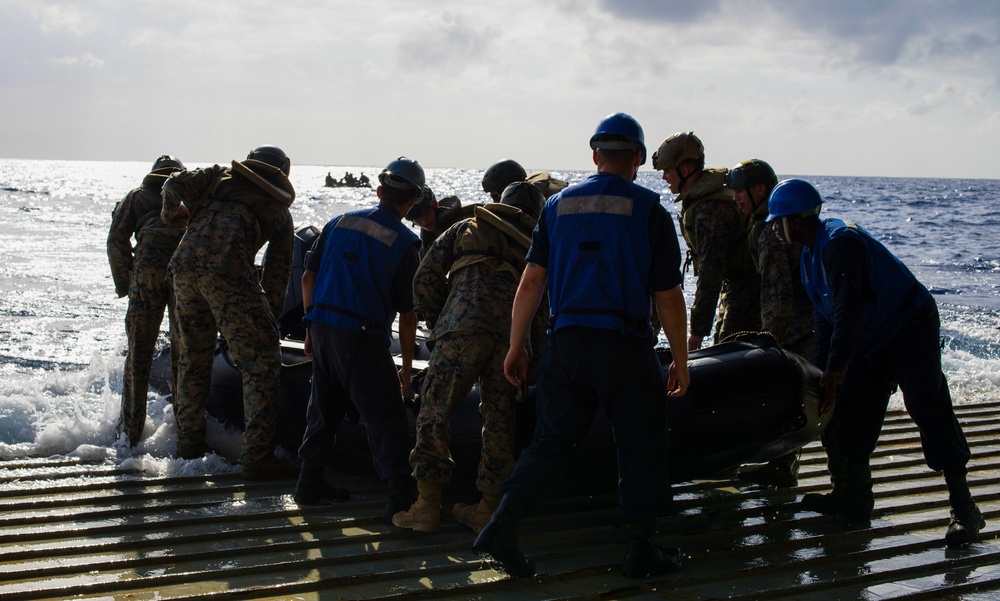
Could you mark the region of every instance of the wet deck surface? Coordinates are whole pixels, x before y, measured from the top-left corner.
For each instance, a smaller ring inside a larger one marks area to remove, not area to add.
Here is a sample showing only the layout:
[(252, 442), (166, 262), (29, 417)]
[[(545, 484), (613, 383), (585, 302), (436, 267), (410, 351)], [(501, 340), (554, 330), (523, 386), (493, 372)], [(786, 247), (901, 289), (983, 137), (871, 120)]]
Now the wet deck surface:
[(943, 478), (925, 468), (915, 427), (904, 414), (889, 414), (873, 464), (877, 513), (870, 523), (852, 524), (798, 509), (802, 493), (829, 489), (824, 454), (817, 442), (804, 449), (799, 487), (780, 491), (731, 480), (689, 482), (675, 486), (675, 514), (659, 520), (660, 544), (681, 547), (686, 557), (683, 569), (668, 576), (642, 580), (624, 579), (619, 572), (627, 530), (615, 520), (615, 498), (611, 493), (557, 499), (521, 525), (521, 547), (538, 564), (537, 578), (507, 581), (484, 566), (471, 551), (472, 533), (452, 520), (447, 509), (457, 498), (447, 498), (441, 533), (420, 535), (382, 525), (383, 487), (365, 476), (344, 478), (355, 499), (332, 507), (300, 509), (290, 498), (291, 482), (248, 484), (230, 475), (190, 478), (153, 478), (62, 458), (0, 462), (0, 599), (197, 599), (529, 599), (931, 599), (1000, 600), (1000, 404), (959, 407), (959, 414), (974, 454), (968, 480), (988, 522), (979, 542), (959, 550), (948, 550), (942, 541), (949, 513)]

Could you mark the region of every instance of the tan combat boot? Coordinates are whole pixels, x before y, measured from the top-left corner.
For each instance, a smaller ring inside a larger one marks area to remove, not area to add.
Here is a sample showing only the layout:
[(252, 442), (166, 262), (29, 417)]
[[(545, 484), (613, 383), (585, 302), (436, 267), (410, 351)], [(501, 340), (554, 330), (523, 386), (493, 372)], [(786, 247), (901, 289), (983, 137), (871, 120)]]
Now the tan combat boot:
[(455, 519), (460, 523), (471, 528), (475, 534), (479, 534), (483, 527), (490, 521), (492, 514), (499, 503), (499, 498), (491, 495), (485, 495), (478, 504), (456, 503), (453, 507), (452, 512)]
[(415, 503), (407, 510), (396, 513), (392, 518), (392, 523), (397, 527), (409, 529), (419, 532), (436, 532), (440, 530), (441, 512), (442, 484), (417, 480), (418, 497)]

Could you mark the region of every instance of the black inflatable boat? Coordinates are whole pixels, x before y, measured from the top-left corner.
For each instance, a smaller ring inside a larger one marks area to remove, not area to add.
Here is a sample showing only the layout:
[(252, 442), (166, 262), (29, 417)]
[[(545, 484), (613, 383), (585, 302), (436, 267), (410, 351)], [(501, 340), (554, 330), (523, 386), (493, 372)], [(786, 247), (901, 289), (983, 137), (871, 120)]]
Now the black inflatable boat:
[[(770, 336), (760, 334), (694, 351), (689, 356), (691, 383), (687, 396), (668, 400), (669, 472), (673, 482), (706, 477), (736, 465), (770, 461), (817, 439), (828, 421), (818, 415), (819, 370), (803, 359), (780, 348)], [(297, 231), (295, 260), (281, 320), (283, 364), (280, 381), (277, 442), (293, 453), (300, 443), (305, 426), (305, 411), (310, 392), (311, 365), (302, 351), (301, 300), (300, 282), (304, 255), (319, 232), (310, 225)], [(474, 387), (456, 410), (451, 423), (451, 448), (456, 464), (455, 478), (474, 480), (481, 444), (478, 387)], [(242, 430), (243, 420), (241, 376), (223, 342), (219, 342), (214, 363), (209, 413), (226, 424)], [(349, 472), (374, 472), (364, 424), (345, 422), (338, 433), (333, 460), (336, 467)], [(580, 457), (598, 472), (614, 470), (614, 447), (610, 420), (599, 411), (588, 437), (581, 443)], [(533, 393), (518, 410), (518, 444), (528, 444), (534, 427)], [(169, 353), (161, 353), (155, 365), (151, 386), (163, 394), (169, 392)], [(418, 332), (418, 345), (414, 354), (415, 400), (419, 402), (420, 373), (430, 355), (424, 341), (428, 332)], [(658, 349), (665, 383), (671, 358), (669, 348)], [(414, 411), (409, 412), (412, 426)]]

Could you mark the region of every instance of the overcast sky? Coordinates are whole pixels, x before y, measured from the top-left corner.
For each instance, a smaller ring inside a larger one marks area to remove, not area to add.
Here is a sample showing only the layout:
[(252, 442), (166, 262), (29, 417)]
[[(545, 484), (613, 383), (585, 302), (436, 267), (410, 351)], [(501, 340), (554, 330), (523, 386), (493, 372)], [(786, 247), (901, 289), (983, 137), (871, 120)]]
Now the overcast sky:
[(643, 125), (650, 153), (672, 132), (693, 130), (705, 142), (708, 164), (730, 166), (753, 155), (769, 161), (780, 174), (1000, 178), (1000, 0), (450, 0), (262, 1), (252, 0), (90, 1), (0, 0), (0, 157), (147, 161), (168, 152), (190, 162), (226, 162), (265, 142), (282, 146), (296, 164), (381, 165), (403, 153), (428, 166), (482, 169), (500, 158), (513, 157), (530, 169), (591, 169), (588, 139), (600, 118), (617, 110), (631, 113)]

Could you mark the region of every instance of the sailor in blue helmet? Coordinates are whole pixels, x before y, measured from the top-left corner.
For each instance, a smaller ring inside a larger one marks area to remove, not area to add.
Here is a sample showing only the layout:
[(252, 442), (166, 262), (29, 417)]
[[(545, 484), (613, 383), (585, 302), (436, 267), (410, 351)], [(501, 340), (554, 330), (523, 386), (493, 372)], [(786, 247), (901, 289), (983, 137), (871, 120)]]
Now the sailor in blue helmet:
[[(421, 195), (425, 182), (424, 169), (415, 161), (402, 156), (382, 170), (376, 192), (379, 202), (376, 207), (350, 211), (329, 221), (306, 257), (302, 285), (306, 329), (305, 354), (313, 360), (312, 392), (307, 409), (307, 426), (299, 452), (302, 464), (294, 495), (297, 504), (308, 505), (348, 498), (348, 491), (330, 485), (324, 474), (336, 432), (352, 405), (365, 423), (377, 474), (388, 486), (388, 500), (383, 517), (387, 525), (395, 513), (407, 509), (415, 501), (415, 482), (410, 476), (408, 457), (412, 444), (403, 400), (409, 393), (417, 317), (414, 308), (412, 281), (418, 265), (419, 239), (401, 220)], [(390, 330), (398, 312), (403, 367), (397, 372), (390, 350)]]
[(887, 248), (857, 225), (837, 219), (819, 219), (822, 199), (817, 190), (805, 180), (791, 179), (777, 184), (769, 199), (769, 221), (786, 242), (803, 245), (800, 262), (802, 281), (815, 308), (815, 364), (824, 371), (820, 383), (824, 391), (820, 406), (821, 415), (834, 411), (831, 426), (838, 429), (830, 443), (842, 460), (831, 464), (832, 492), (824, 495), (806, 494), (802, 502), (804, 509), (868, 520), (874, 505), (869, 459), (877, 443), (890, 396), (898, 384), (906, 409), (919, 427), (925, 459), (930, 469), (943, 472), (949, 493), (951, 520), (945, 538), (949, 547), (961, 546), (973, 540), (986, 522), (972, 498), (966, 478), (970, 449), (954, 412), (948, 385), (941, 368), (939, 312), (931, 294)]
[[(510, 348), (503, 367), (507, 379), (516, 387), (526, 381), (528, 360), (526, 341), (531, 322), (547, 285), (551, 309), (550, 334), (543, 349), (536, 391), (538, 422), (532, 444), (521, 453), (510, 477), (501, 485), (502, 501), (477, 539), (473, 548), (498, 571), (519, 578), (535, 574), (534, 564), (521, 553), (515, 535), (520, 518), (553, 493), (573, 459), (574, 448), (587, 431), (600, 404), (611, 414), (618, 456), (621, 516), (633, 527), (621, 572), (630, 577), (643, 577), (679, 567), (680, 551), (654, 545), (655, 520), (670, 491), (666, 473), (666, 395), (683, 396), (689, 383), (686, 342), (686, 308), (681, 290), (680, 253), (674, 225), (657, 194), (633, 183), (639, 166), (647, 160), (643, 132), (634, 118), (621, 112), (602, 119), (590, 141), (597, 173), (551, 197), (543, 207), (513, 305)], [(651, 290), (674, 356), (666, 391), (650, 328)]]

